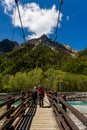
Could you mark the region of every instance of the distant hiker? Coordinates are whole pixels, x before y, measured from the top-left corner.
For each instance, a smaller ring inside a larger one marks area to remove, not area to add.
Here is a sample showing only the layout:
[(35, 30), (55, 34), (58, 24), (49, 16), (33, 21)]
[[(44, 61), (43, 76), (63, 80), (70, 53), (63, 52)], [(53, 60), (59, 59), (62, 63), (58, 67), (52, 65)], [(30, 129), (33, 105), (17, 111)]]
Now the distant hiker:
[(39, 98), (39, 103), (40, 107), (43, 107), (43, 105), (45, 93), (44, 89), (42, 87), (38, 87), (38, 90), (37, 90)]
[(33, 104), (36, 104), (37, 98), (37, 90), (35, 86), (32, 90), (32, 92)]

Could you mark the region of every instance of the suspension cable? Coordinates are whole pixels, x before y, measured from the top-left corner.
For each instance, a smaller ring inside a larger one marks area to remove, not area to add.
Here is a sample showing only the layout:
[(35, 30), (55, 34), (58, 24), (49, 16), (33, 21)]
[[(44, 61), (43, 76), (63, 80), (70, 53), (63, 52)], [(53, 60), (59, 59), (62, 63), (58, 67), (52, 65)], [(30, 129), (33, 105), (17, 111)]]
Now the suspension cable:
[(18, 0), (15, 0), (15, 3), (17, 7), (19, 16), (21, 26), (22, 32), (22, 36), (24, 40), (24, 43), (26, 41), (25, 37), (24, 30), (21, 18), (19, 7), (18, 2)]
[[(15, 26), (15, 21), (16, 13), (16, 9), (15, 9), (13, 22)], [(14, 28), (13, 26), (12, 33), (12, 42), (14, 39)]]
[(55, 42), (58, 36), (57, 34), (58, 32), (58, 26), (60, 18), (60, 14), (62, 3), (63, 5), (63, 0), (60, 0), (59, 9), (57, 22), (55, 35)]

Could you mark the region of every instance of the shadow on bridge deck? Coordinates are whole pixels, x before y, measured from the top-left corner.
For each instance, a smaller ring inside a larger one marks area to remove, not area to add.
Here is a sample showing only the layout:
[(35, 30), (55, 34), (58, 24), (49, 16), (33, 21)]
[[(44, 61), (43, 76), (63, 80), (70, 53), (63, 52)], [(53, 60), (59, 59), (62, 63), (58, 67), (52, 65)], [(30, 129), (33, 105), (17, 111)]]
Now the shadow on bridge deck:
[(50, 106), (49, 100), (48, 100), (47, 96), (45, 96), (44, 101), (44, 107), (42, 108), (41, 106), (40, 108), (38, 104), (37, 107), (37, 108), (35, 116), (33, 118), (32, 123), (30, 129), (31, 130), (58, 130), (59, 128), (58, 129), (58, 124), (57, 123), (54, 115), (53, 110)]

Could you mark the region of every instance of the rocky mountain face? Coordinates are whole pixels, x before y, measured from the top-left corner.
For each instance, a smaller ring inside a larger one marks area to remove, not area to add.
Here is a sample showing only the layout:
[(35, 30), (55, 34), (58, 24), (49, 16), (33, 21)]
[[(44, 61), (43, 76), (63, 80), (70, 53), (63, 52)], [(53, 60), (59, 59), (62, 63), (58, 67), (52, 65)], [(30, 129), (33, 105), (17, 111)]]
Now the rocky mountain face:
[(0, 53), (10, 52), (17, 48), (19, 48), (27, 46), (32, 46), (33, 50), (34, 49), (37, 47), (39, 46), (37, 45), (43, 44), (49, 47), (50, 49), (51, 47), (51, 50), (60, 52), (69, 54), (70, 55), (74, 56), (77, 52), (77, 51), (73, 49), (69, 46), (65, 44), (61, 44), (52, 40), (53, 39), (49, 39), (45, 34), (43, 35), (39, 38), (33, 39), (26, 42), (20, 45), (16, 42), (15, 41), (11, 41), (7, 39), (4, 39), (4, 40), (0, 42)]
[[(29, 45), (33, 46), (33, 49), (37, 47), (38, 45), (43, 44), (44, 44), (50, 48), (54, 51), (63, 52), (61, 53), (66, 53), (73, 56), (79, 51), (76, 50), (71, 48), (69, 45), (65, 44), (61, 44), (52, 40), (53, 39), (49, 39), (45, 34), (43, 35), (39, 38), (33, 39), (26, 42), (25, 45)], [(24, 45), (24, 44), (23, 43), (23, 45)]]
[[(37, 67), (42, 69), (44, 71), (48, 70), (51, 67), (61, 70), (65, 72), (70, 72), (70, 73), (87, 75), (87, 49), (83, 50), (84, 51), (79, 51), (79, 52), (73, 49), (69, 46), (65, 44), (61, 44), (50, 39), (45, 35), (44, 35), (39, 38), (33, 39), (26, 42), (22, 44), (18, 44), (17, 42), (8, 41), (10, 40), (6, 39), (0, 42), (0, 54), (1, 52), (0, 59), (0, 73), (3, 75), (10, 74), (14, 74), (17, 72), (27, 72)], [(7, 53), (4, 52), (9, 52), (9, 54)], [(15, 50), (15, 51), (12, 50), (16, 49)]]

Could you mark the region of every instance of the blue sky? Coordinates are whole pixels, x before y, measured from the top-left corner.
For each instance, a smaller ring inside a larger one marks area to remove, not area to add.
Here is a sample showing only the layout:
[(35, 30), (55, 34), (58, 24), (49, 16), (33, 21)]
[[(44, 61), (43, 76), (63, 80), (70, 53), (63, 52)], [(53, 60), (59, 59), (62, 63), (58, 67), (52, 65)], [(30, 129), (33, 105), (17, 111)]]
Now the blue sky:
[[(26, 40), (28, 40), (34, 38), (39, 37), (44, 34), (48, 35), (48, 37), (54, 40), (55, 38), (55, 30), (56, 26), (60, 0), (18, 0), (19, 4), (19, 6), (22, 22), (24, 29)], [(87, 0), (63, 0), (62, 9), (61, 9), (59, 25), (58, 26), (58, 33), (57, 35), (58, 37), (56, 41), (67, 44), (73, 48), (77, 50), (82, 50), (87, 47)], [(6, 38), (7, 38), (10, 40), (16, 41), (19, 43), (23, 43), (24, 41), (23, 42), (21, 27), (18, 15), (18, 12), (14, 0), (0, 0), (0, 41)]]

